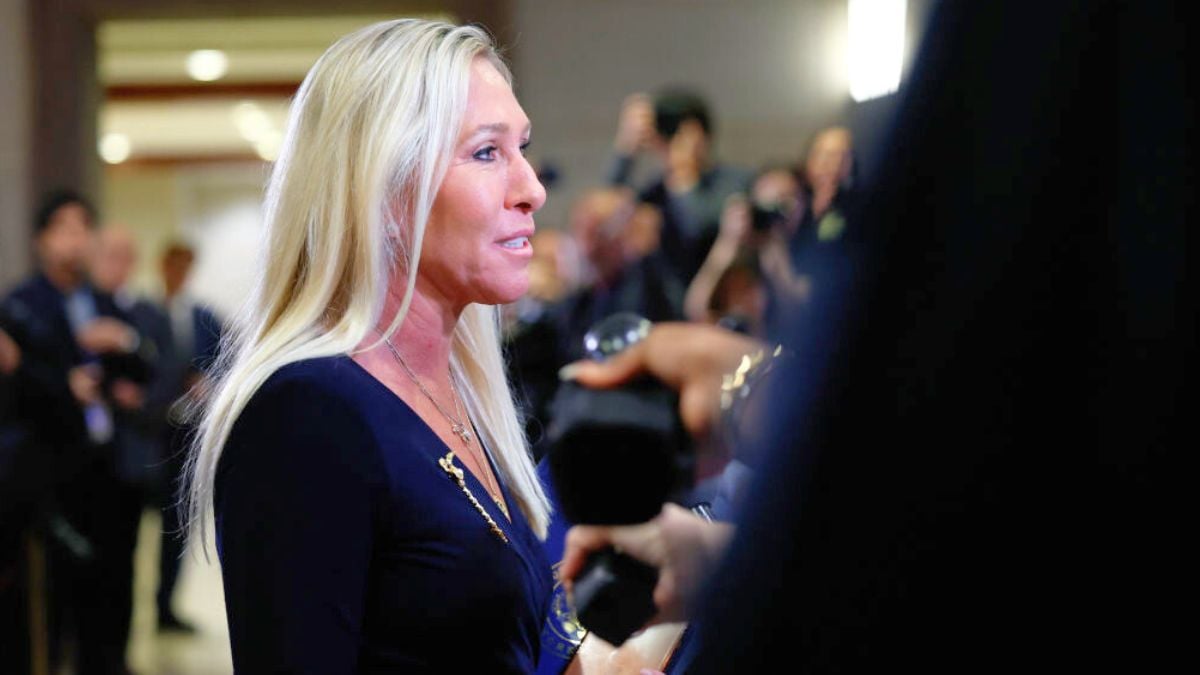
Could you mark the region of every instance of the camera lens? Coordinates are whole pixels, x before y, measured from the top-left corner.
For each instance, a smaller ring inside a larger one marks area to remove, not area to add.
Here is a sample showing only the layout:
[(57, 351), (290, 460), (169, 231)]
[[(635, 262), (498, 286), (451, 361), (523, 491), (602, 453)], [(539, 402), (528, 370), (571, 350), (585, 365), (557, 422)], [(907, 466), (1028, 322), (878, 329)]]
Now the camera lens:
[(763, 204), (755, 203), (752, 205), (751, 224), (753, 229), (760, 232), (769, 230), (778, 223), (784, 222), (785, 215), (783, 208), (780, 204)]
[(624, 312), (611, 315), (598, 322), (584, 335), (584, 349), (587, 357), (593, 360), (602, 361), (621, 352), (645, 338), (652, 326), (651, 322), (637, 314), (629, 312)]

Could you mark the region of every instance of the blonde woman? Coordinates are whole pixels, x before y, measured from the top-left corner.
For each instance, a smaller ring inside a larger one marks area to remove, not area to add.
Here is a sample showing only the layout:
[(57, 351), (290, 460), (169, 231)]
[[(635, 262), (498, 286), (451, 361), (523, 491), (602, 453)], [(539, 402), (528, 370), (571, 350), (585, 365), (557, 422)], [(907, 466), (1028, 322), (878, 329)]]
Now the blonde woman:
[(313, 67), (298, 93), (267, 195), (267, 244), (258, 287), (225, 353), (223, 374), (205, 408), (192, 464), (189, 510), (193, 534), (205, 538), (207, 506), (214, 510), (235, 666), (240, 672), (339, 673), (390, 672), (532, 672), (551, 587), (550, 566), (540, 551), (550, 510), (532, 464), (507, 384), (499, 343), (497, 307), (525, 293), (535, 213), (546, 195), (524, 155), (531, 125), (513, 95), (508, 72), (483, 31), (436, 22), (401, 20), (374, 25), (339, 40)]

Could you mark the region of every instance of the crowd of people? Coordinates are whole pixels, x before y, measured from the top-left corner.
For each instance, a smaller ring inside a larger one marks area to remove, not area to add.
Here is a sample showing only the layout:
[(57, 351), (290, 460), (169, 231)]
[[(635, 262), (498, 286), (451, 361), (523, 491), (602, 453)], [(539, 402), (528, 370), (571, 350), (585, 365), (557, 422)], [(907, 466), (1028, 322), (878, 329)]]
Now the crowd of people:
[[(573, 201), (565, 227), (541, 230), (535, 235), (529, 295), (507, 309), (507, 342), (515, 378), (526, 400), (527, 428), (538, 456), (545, 452), (544, 431), (551, 422), (550, 405), (562, 367), (585, 356), (584, 337), (604, 318), (630, 312), (653, 322), (684, 321), (715, 324), (762, 340), (782, 340), (785, 318), (803, 310), (811, 295), (820, 260), (831, 259), (857, 234), (848, 224), (857, 194), (852, 136), (847, 127), (833, 126), (817, 131), (804, 149), (803, 139), (796, 139), (794, 160), (767, 163), (756, 171), (719, 161), (713, 154), (715, 118), (704, 98), (694, 92), (669, 87), (654, 95), (640, 93), (629, 96), (620, 110), (607, 184), (587, 189)], [(646, 185), (631, 185), (634, 174), (656, 171)]]
[(217, 351), (222, 326), (213, 313), (190, 297), (185, 288), (195, 253), (186, 245), (172, 242), (160, 253), (161, 295), (151, 298), (132, 293), (130, 284), (139, 254), (136, 238), (122, 225), (101, 226), (91, 201), (75, 191), (58, 191), (46, 196), (34, 220), (37, 268), (33, 275), (6, 293), (0, 306), (0, 341), (3, 345), (2, 493), (3, 583), (0, 587), (6, 665), (19, 669), (39, 649), (54, 664), (75, 663), (77, 673), (123, 673), (132, 612), (133, 555), (143, 508), (157, 508), (163, 513), (157, 624), (160, 630), (190, 632), (195, 629), (173, 612), (172, 601), (182, 550), (182, 532), (173, 506), (189, 431), (173, 414), (175, 403), (195, 387), (203, 386), (206, 370)]
[[(419, 20), (384, 21), (339, 40), (305, 78), (268, 194), (267, 251), (245, 322), (227, 332), (181, 290), (191, 252), (175, 245), (163, 252), (164, 298), (155, 304), (125, 294), (133, 252), (127, 231), (96, 227), (96, 212), (78, 193), (52, 194), (34, 220), (39, 271), (0, 304), (2, 634), (25, 634), (30, 531), (46, 545), (51, 651), (86, 672), (121, 672), (128, 622), (134, 523), (143, 504), (168, 502), (183, 446), (194, 453), (184, 527), (203, 540), (212, 517), (223, 571), (235, 666), (250, 673), (285, 667), (297, 672), (521, 672), (568, 667), (571, 647), (545, 658), (554, 635), (579, 645), (577, 626), (556, 593), (574, 587), (588, 555), (611, 545), (657, 570), (655, 620), (695, 620), (680, 672), (755, 672), (777, 668), (781, 655), (802, 672), (858, 672), (905, 665), (937, 672), (1012, 671), (1038, 661), (1068, 670), (1094, 659), (1133, 668), (1162, 657), (1156, 599), (1171, 591), (1145, 560), (1161, 560), (1167, 495), (1153, 484), (1157, 462), (1177, 449), (1183, 354), (1192, 329), (1182, 289), (1186, 160), (1178, 142), (1191, 119), (1176, 88), (1148, 85), (1144, 71), (1181, 84), (1183, 28), (1157, 7), (1073, 3), (1043, 11), (1041, 24), (999, 5), (944, 3), (905, 102), (881, 177), (867, 195), (856, 180), (850, 132), (837, 126), (815, 133), (803, 160), (746, 171), (712, 156), (713, 115), (696, 93), (674, 90), (627, 98), (618, 121), (610, 180), (581, 195), (563, 227), (532, 231), (547, 194), (524, 153), (531, 129), (491, 40), (480, 29)], [(761, 433), (697, 475), (737, 528), (668, 505), (647, 523), (572, 526), (558, 518), (540, 458), (562, 380), (611, 387), (648, 373), (677, 392), (684, 428), (699, 442), (726, 423), (731, 407)], [(604, 363), (580, 363), (590, 329), (619, 312), (658, 322), (643, 340)], [(195, 434), (172, 419), (173, 402), (191, 391), (205, 396)], [(655, 154), (661, 171), (647, 185), (630, 185), (634, 165)], [(174, 628), (169, 587), (160, 592), (160, 626)], [(726, 406), (752, 383), (761, 408)], [(1021, 33), (1025, 50), (997, 46)], [(1111, 133), (1116, 163), (1098, 143)], [(1063, 625), (1090, 629), (1081, 641)], [(515, 386), (509, 391), (501, 341)]]
[[(132, 293), (130, 281), (141, 252), (133, 232), (119, 224), (101, 226), (91, 200), (71, 190), (48, 194), (34, 221), (37, 272), (5, 295), (0, 310), (0, 345), (3, 349), (3, 524), (6, 634), (18, 636), (45, 629), (52, 662), (76, 662), (81, 672), (122, 672), (131, 616), (132, 559), (140, 513), (149, 506), (163, 513), (157, 622), (161, 630), (193, 631), (173, 610), (171, 601), (184, 539), (175, 498), (193, 430), (178, 412), (186, 393), (208, 386), (206, 372), (217, 356), (222, 324), (184, 290), (195, 253), (185, 245), (173, 242), (160, 252), (161, 294), (152, 298)], [(714, 119), (704, 99), (692, 92), (669, 88), (656, 95), (634, 94), (625, 101), (619, 117), (608, 184), (585, 191), (572, 206), (565, 227), (544, 227), (534, 234), (529, 293), (505, 308), (505, 343), (535, 458), (544, 454), (550, 406), (563, 366), (585, 356), (583, 337), (599, 320), (626, 311), (656, 322), (689, 320), (717, 324), (764, 339), (770, 334), (772, 317), (802, 306), (813, 289), (803, 264), (806, 248), (836, 243), (846, 232), (847, 206), (854, 197), (850, 132), (837, 126), (817, 133), (803, 162), (769, 165), (756, 173), (712, 158)], [(45, 587), (31, 588), (28, 552), (31, 545), (46, 547)], [(647, 185), (630, 184), (636, 165), (650, 161), (662, 171)], [(30, 626), (26, 606), (46, 602), (46, 625)], [(28, 658), (28, 639), (13, 658)]]

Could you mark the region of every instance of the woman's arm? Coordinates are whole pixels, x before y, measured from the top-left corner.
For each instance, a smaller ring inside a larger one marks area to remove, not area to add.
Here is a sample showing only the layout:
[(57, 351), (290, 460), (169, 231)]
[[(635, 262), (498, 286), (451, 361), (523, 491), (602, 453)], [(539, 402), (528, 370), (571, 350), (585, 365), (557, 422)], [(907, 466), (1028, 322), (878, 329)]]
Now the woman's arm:
[(256, 394), (239, 419), (225, 449), (217, 479), (215, 512), (235, 670), (247, 673), (353, 673), (358, 655), (373, 540), (373, 503), (383, 479), (375, 444), (355, 411), (341, 397), (322, 389), (322, 383), (295, 379), (270, 382)]

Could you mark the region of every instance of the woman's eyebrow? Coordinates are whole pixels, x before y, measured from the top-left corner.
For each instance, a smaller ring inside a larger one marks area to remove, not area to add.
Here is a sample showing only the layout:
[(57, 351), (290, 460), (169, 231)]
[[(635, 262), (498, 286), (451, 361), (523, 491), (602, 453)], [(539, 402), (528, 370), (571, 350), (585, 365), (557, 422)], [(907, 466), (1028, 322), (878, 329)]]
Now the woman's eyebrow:
[[(508, 123), (500, 122), (486, 124), (480, 125), (473, 129), (467, 137), (469, 139), (488, 133), (498, 133), (502, 134), (507, 133), (510, 129)], [(531, 130), (531, 124), (526, 124), (524, 135), (528, 135)]]

